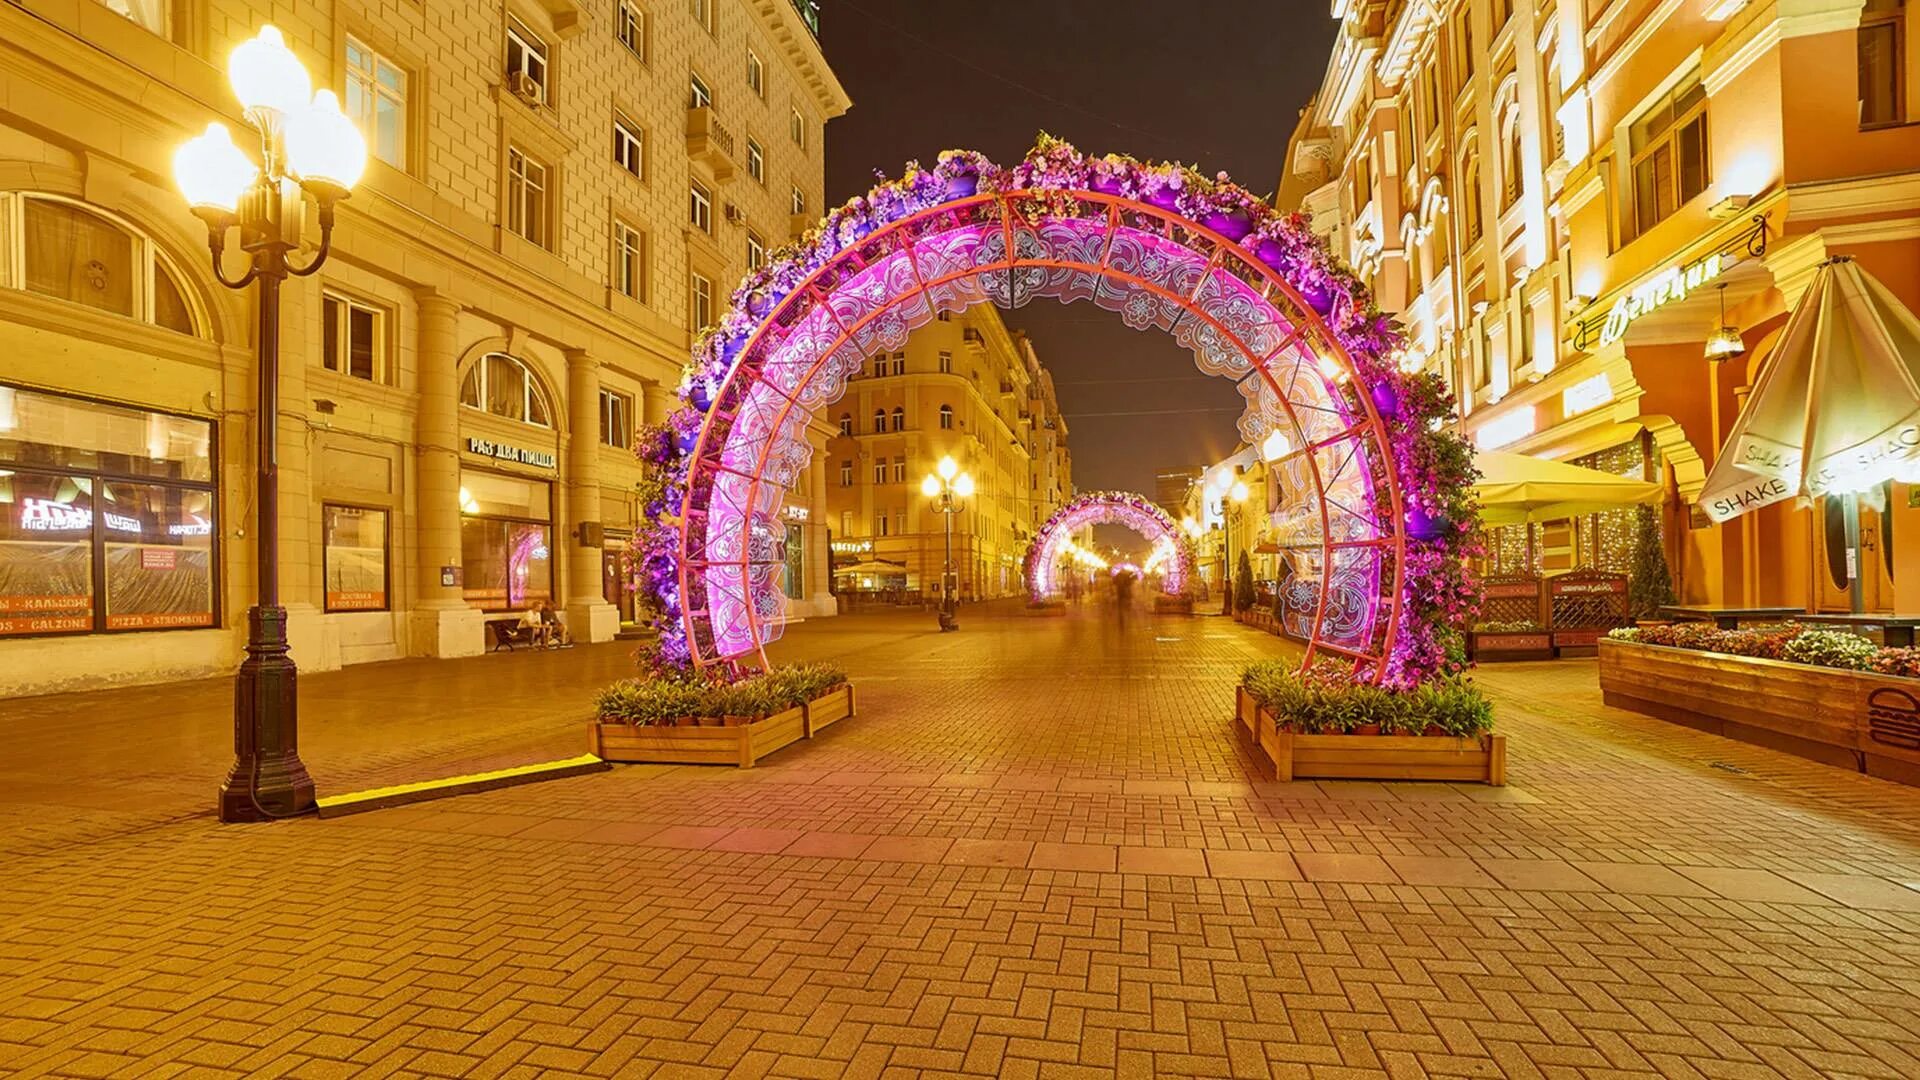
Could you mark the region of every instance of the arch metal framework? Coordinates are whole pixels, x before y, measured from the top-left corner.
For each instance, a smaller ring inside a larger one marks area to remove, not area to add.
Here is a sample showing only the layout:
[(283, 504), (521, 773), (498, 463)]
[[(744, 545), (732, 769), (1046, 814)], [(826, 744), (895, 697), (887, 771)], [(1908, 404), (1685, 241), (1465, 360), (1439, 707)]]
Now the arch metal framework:
[(1031, 598), (1039, 602), (1057, 591), (1056, 571), (1068, 543), (1076, 531), (1097, 524), (1120, 524), (1132, 530), (1156, 546), (1165, 541), (1172, 551), (1162, 579), (1162, 590), (1172, 596), (1184, 595), (1191, 577), (1194, 562), (1191, 548), (1180, 528), (1162, 508), (1138, 494), (1119, 492), (1096, 492), (1080, 495), (1055, 511), (1037, 531), (1025, 557), (1024, 571)]
[(1309, 515), (1311, 606), (1302, 608), (1298, 629), (1309, 652), (1349, 658), (1360, 675), (1385, 673), (1402, 614), (1406, 510), (1378, 397), (1309, 299), (1315, 285), (1290, 279), (1220, 229), (1232, 226), (1190, 219), (1170, 199), (1147, 201), (1089, 186), (949, 191), (949, 198), (847, 239), (770, 303), (746, 291), (733, 323), (752, 328), (723, 344), (724, 374), (690, 391), (700, 416), (679, 508), (676, 588), (691, 660), (700, 666), (758, 658), (781, 630), (784, 497), (808, 463), (807, 422), (841, 397), (869, 354), (903, 347), (910, 332), (938, 316), (986, 302), (1014, 310), (1036, 299), (1092, 302), (1136, 329), (1158, 328), (1192, 351), (1201, 370), (1234, 379), (1249, 403), (1240, 434), (1252, 441), (1281, 429), (1292, 451), (1276, 470)]

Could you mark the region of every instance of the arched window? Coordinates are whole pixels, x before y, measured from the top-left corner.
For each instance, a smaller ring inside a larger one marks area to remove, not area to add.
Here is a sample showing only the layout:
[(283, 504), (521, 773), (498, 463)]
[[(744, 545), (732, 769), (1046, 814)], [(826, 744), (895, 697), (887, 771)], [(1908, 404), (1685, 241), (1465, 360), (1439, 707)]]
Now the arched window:
[(900, 407), (895, 407), (892, 411), (892, 425), (891, 430), (895, 432), (899, 432), (904, 430), (904, 409)]
[(470, 368), (462, 384), (461, 405), (483, 410), (491, 414), (542, 427), (552, 427), (551, 410), (537, 379), (523, 361), (503, 353), (489, 353)]
[(946, 430), (953, 429), (954, 411), (950, 405), (942, 404), (939, 410), (939, 425), (941, 429)]
[(1478, 241), (1482, 234), (1482, 202), (1480, 168), (1477, 156), (1467, 158), (1461, 174), (1462, 182), (1459, 196), (1464, 208), (1462, 222), (1466, 244), (1470, 245)]
[(0, 192), (0, 264), (21, 267), (21, 277), (0, 276), (13, 287), (145, 322), (183, 334), (203, 336), (199, 318), (176, 267), (149, 237), (107, 212), (60, 196)]
[(873, 418), (873, 433), (884, 433), (886, 430), (886, 412), (882, 409), (876, 409)]
[(842, 413), (839, 417), (839, 430), (841, 435), (853, 435), (852, 421), (850, 413)]
[(1522, 163), (1521, 130), (1516, 109), (1507, 130), (1507, 137), (1504, 148), (1503, 175), (1503, 208), (1511, 206), (1517, 199), (1522, 189), (1521, 174)]

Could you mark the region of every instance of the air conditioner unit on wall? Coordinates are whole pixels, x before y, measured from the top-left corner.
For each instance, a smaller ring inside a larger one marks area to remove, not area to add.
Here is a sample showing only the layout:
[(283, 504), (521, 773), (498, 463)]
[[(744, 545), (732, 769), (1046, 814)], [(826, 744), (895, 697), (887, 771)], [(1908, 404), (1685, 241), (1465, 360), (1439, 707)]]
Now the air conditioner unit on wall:
[(724, 218), (729, 224), (742, 224), (745, 219), (744, 211), (736, 204), (729, 202), (724, 204), (723, 212)]
[(523, 71), (508, 71), (506, 78), (506, 88), (515, 96), (530, 104), (541, 104), (543, 100), (543, 88), (531, 75)]

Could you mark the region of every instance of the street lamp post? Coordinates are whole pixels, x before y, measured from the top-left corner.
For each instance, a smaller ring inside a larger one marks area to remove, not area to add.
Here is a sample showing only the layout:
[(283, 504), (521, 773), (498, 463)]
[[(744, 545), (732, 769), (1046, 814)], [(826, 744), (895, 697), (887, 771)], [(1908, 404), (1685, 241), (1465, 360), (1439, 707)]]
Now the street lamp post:
[(945, 556), (942, 579), (942, 601), (938, 624), (943, 632), (957, 630), (957, 570), (953, 556), (953, 519), (962, 510), (955, 498), (968, 498), (974, 493), (974, 482), (970, 474), (962, 473), (952, 457), (942, 457), (935, 472), (924, 477), (921, 487), (923, 495), (935, 500), (933, 509), (945, 516)]
[(1232, 616), (1234, 612), (1234, 589), (1231, 538), (1231, 525), (1236, 506), (1248, 499), (1249, 491), (1245, 483), (1237, 479), (1236, 471), (1223, 464), (1209, 477), (1208, 489), (1222, 500), (1222, 584), (1223, 598), (1222, 615)]
[[(310, 77), (274, 26), (263, 26), (256, 37), (236, 47), (229, 61), (230, 82), (259, 141), (261, 161), (257, 166), (218, 121), (180, 148), (173, 159), (176, 180), (192, 209), (207, 225), (213, 271), (222, 285), (237, 290), (259, 283), (256, 433), (257, 596), (249, 612), (247, 654), (235, 678), (235, 760), (219, 793), (219, 814), (222, 821), (258, 821), (294, 816), (315, 809), (314, 785), (298, 755), (296, 669), (288, 654), (285, 609), (279, 603), (277, 448), (280, 289), (287, 278), (314, 274), (328, 257), (337, 201), (345, 198), (365, 167), (367, 145), (329, 90), (309, 96)], [(318, 207), (319, 247), (311, 261), (299, 266), (289, 257), (302, 246), (308, 195)], [(235, 227), (250, 263), (242, 277), (228, 278), (222, 265), (227, 232)]]

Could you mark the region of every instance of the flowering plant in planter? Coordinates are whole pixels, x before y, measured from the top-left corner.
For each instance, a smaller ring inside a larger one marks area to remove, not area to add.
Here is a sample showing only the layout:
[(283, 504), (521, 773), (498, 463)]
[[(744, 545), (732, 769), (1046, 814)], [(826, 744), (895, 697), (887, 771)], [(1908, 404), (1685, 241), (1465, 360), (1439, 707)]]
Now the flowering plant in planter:
[(1241, 687), (1263, 707), (1273, 714), (1279, 726), (1300, 734), (1366, 734), (1403, 735), (1440, 734), (1473, 738), (1492, 729), (1492, 703), (1468, 680), (1457, 675), (1405, 690), (1355, 683), (1342, 664), (1322, 663), (1302, 672), (1284, 660), (1255, 662), (1242, 672)]
[(1494, 620), (1475, 624), (1474, 631), (1479, 634), (1516, 634), (1544, 632), (1545, 628), (1537, 620)]
[(647, 726), (670, 726), (683, 719), (733, 717), (755, 721), (811, 702), (847, 683), (845, 672), (829, 663), (811, 663), (782, 668), (729, 682), (672, 672), (621, 680), (602, 689), (596, 698), (597, 715), (603, 722)]
[(1878, 649), (1871, 641), (1857, 635), (1843, 631), (1807, 629), (1796, 635), (1783, 646), (1781, 658), (1791, 662), (1854, 670), (1868, 670)]
[(1884, 647), (1871, 659), (1871, 669), (1877, 673), (1902, 677), (1920, 678), (1920, 647)]

